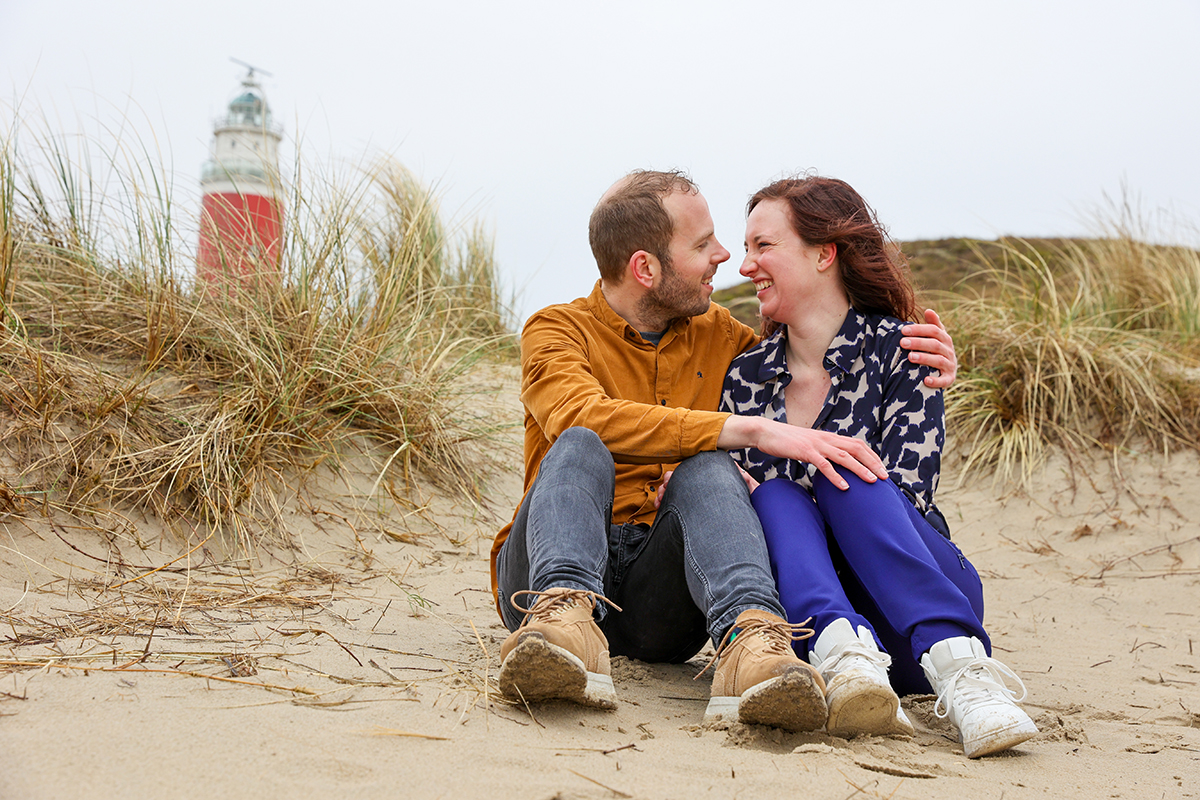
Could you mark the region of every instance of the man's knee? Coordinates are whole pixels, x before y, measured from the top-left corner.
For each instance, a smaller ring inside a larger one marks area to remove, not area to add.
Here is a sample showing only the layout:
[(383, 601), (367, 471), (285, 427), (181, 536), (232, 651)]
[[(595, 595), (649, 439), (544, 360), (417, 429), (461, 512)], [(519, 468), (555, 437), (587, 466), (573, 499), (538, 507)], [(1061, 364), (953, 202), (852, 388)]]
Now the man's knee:
[(611, 461), (611, 455), (598, 435), (592, 430), (579, 427), (572, 427), (564, 431), (556, 439), (551, 448), (551, 452), (570, 458), (606, 458)]
[(601, 439), (595, 432), (585, 428), (574, 427), (568, 429), (558, 436), (544, 459), (540, 471), (545, 471), (548, 465), (553, 468), (581, 469), (589, 471), (595, 470), (602, 474), (615, 472), (614, 462), (611, 454)]
[(664, 504), (683, 510), (711, 513), (717, 509), (728, 509), (732, 514), (734, 509), (742, 509), (752, 515), (747, 487), (731, 457), (723, 451), (705, 451), (689, 458), (679, 464), (667, 485), (667, 494), (664, 498)]
[(719, 486), (726, 483), (732, 486), (744, 485), (736, 466), (729, 454), (722, 450), (700, 452), (682, 461), (676, 469), (672, 480), (680, 478), (697, 481), (710, 485)]

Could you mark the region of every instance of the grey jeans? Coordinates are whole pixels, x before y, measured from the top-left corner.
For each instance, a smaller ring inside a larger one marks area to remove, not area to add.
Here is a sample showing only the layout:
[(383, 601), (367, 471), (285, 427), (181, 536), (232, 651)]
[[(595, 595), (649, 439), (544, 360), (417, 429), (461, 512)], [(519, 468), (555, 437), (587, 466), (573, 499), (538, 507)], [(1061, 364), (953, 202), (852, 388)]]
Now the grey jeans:
[(620, 613), (600, 603), (597, 613), (613, 654), (659, 662), (682, 662), (699, 652), (708, 637), (718, 644), (742, 610), (761, 609), (784, 617), (774, 584), (761, 527), (745, 486), (731, 458), (725, 452), (703, 452), (680, 463), (669, 483), (653, 525), (611, 524), (611, 510), (615, 487), (615, 469), (611, 455), (595, 432), (575, 427), (562, 433), (540, 464), (538, 476), (520, 507), (497, 561), (500, 604), (505, 625), (515, 631), (524, 616), (509, 603), (514, 592), (566, 586), (602, 593), (623, 609)]

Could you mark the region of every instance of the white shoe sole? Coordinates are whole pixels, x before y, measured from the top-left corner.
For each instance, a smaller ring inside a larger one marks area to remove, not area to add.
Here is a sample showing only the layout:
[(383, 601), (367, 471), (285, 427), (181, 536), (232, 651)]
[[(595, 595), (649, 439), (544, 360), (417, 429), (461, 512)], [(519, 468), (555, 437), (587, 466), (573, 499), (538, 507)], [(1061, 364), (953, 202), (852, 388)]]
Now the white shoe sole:
[(506, 698), (518, 702), (530, 702), (559, 699), (604, 709), (615, 709), (617, 705), (615, 691), (611, 676), (587, 671), (583, 662), (570, 651), (548, 642), (539, 634), (531, 634), (522, 638), (517, 646), (506, 657), (500, 669), (499, 684), (501, 692)]
[(890, 727), (882, 733), (886, 735), (911, 737), (915, 735), (915, 729), (912, 723), (904, 712), (903, 708), (898, 706), (895, 718)]
[(828, 709), (823, 693), (809, 670), (795, 669), (783, 676), (770, 679), (753, 686), (740, 696), (713, 696), (706, 709), (705, 722), (738, 721), (747, 724), (761, 724), (793, 731), (823, 731), (827, 719)]
[(964, 754), (969, 758), (977, 758), (1006, 750), (1028, 740), (1039, 732), (1032, 720), (1026, 719), (1014, 721), (1012, 724), (1001, 729), (989, 731), (982, 735), (977, 735), (970, 741), (963, 740)]
[(867, 677), (851, 675), (840, 681), (835, 678), (827, 687), (829, 712), (826, 730), (832, 735), (847, 738), (857, 735), (882, 735), (898, 732), (898, 720), (899, 698), (891, 688)]

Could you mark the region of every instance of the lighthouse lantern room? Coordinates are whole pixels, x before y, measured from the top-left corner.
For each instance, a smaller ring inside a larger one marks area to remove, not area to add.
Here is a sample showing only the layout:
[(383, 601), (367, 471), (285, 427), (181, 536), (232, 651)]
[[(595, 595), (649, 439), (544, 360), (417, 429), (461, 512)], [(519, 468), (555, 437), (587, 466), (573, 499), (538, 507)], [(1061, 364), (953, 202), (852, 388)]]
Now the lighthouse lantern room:
[(226, 115), (216, 120), (210, 158), (203, 166), (201, 181), (203, 195), (197, 268), (198, 277), (212, 295), (219, 289), (232, 290), (236, 284), (253, 287), (278, 280), (283, 218), (278, 160), (281, 131), (272, 121), (270, 109), (253, 68), (249, 68), (236, 97), (229, 103)]

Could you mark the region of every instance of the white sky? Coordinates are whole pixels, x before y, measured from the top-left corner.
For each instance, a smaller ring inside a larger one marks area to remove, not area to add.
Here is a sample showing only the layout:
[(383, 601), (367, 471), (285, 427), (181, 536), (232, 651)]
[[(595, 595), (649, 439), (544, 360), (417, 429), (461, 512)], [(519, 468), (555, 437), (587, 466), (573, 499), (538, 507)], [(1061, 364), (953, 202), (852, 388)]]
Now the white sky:
[(159, 145), (174, 176), (180, 212), (198, 208), (198, 176), (211, 139), (212, 119), (223, 112), (244, 73), (232, 56), (273, 73), (262, 80), (277, 120), (285, 127), (284, 164), (294, 160), (297, 139), (306, 163), (364, 162), (381, 152), (391, 154), (442, 191), (444, 210), (460, 221), (476, 215), (494, 229), (500, 266), (520, 293), (520, 313), (587, 293), (597, 276), (585, 233), (591, 207), (611, 182), (632, 168), (686, 168), (710, 201), (720, 240), (735, 254), (717, 275), (718, 286), (737, 283), (746, 197), (780, 174), (812, 168), (855, 184), (898, 238), (1074, 235), (1088, 232), (1089, 215), (1126, 189), (1147, 217), (1192, 230), (1200, 219), (1200, 4), (1199, 0), (922, 2), (768, 0), (732, 2), (497, 2), (493, 0), (192, 3), (77, 0), (0, 0), (0, 136), (20, 120), (49, 119), (51, 128), (65, 133), (126, 127), (151, 147)]

